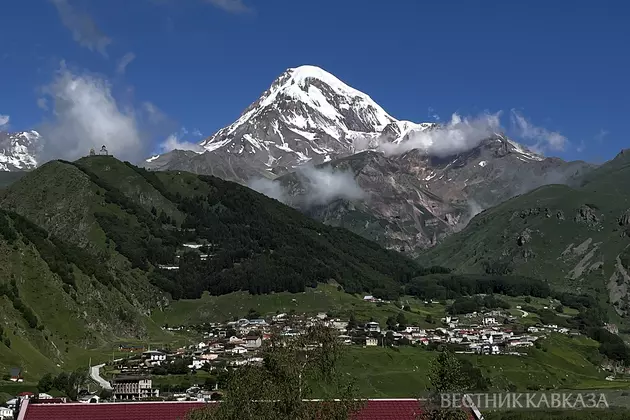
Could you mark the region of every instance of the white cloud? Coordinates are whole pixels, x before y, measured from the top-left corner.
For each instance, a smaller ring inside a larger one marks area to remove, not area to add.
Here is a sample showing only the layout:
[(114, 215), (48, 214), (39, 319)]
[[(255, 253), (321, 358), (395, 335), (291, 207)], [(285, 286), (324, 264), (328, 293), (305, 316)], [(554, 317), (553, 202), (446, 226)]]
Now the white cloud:
[(352, 173), (348, 171), (338, 171), (329, 166), (317, 167), (308, 163), (297, 168), (295, 174), (300, 182), (303, 193), (292, 197), (283, 185), (279, 182), (264, 178), (253, 179), (248, 182), (249, 187), (261, 193), (285, 203), (290, 203), (298, 207), (311, 207), (315, 205), (325, 205), (337, 199), (344, 199), (354, 201), (365, 198), (365, 193), (357, 183)]
[(147, 116), (149, 121), (153, 124), (161, 124), (167, 121), (168, 117), (154, 104), (146, 100), (142, 105), (143, 110)]
[(200, 137), (204, 136), (203, 135), (203, 133), (198, 129), (194, 129), (192, 134), (195, 136)]
[(454, 112), (449, 122), (434, 129), (422, 130), (412, 130), (400, 143), (385, 142), (380, 144), (378, 148), (388, 155), (395, 155), (404, 153), (410, 150), (417, 149), (423, 150), (427, 155), (443, 157), (467, 151), (477, 146), (485, 139), (501, 131), (500, 117), (501, 111), (494, 114), (487, 113), (475, 118), (463, 118)]
[(0, 114), (0, 128), (7, 126), (10, 120), (10, 116), (8, 115), (4, 115)]
[(248, 6), (244, 4), (242, 0), (204, 0), (208, 3), (214, 6), (227, 12), (234, 13), (248, 13), (254, 10)]
[(158, 153), (165, 153), (169, 152), (173, 150), (181, 150), (192, 151), (201, 153), (205, 150), (198, 144), (181, 140), (181, 135), (177, 133), (172, 133), (174, 134), (169, 135), (166, 140), (159, 145), (158, 149)]
[(545, 128), (536, 126), (529, 121), (520, 113), (512, 108), (510, 116), (512, 124), (517, 131), (518, 135), (522, 138), (535, 141), (534, 145), (529, 146), (531, 150), (540, 153), (544, 153), (548, 151), (564, 151), (569, 143), (567, 138), (558, 132), (550, 131)]
[(37, 99), (37, 105), (40, 109), (44, 110), (48, 110), (48, 106), (47, 99), (43, 97)]
[(140, 131), (136, 117), (136, 113), (131, 105), (120, 105), (112, 95), (111, 86), (107, 81), (99, 76), (85, 73), (80, 74), (70, 71), (63, 62), (53, 81), (43, 89), (52, 106), (52, 119), (46, 122), (39, 129), (44, 140), (40, 158), (46, 160), (56, 158), (75, 159), (88, 154), (90, 148), (99, 148), (105, 144), (110, 153), (121, 159), (135, 161), (147, 155), (146, 143)]
[(69, 2), (69, 0), (49, 0), (56, 8), (62, 22), (68, 29), (72, 31), (73, 39), (82, 46), (87, 48), (91, 51), (96, 51), (107, 58), (106, 48), (112, 43), (111, 39), (104, 34), (98, 27), (92, 18), (86, 13), (78, 12)]
[(119, 74), (124, 74), (128, 65), (136, 58), (136, 55), (132, 52), (128, 52), (120, 59), (117, 65), (116, 72)]

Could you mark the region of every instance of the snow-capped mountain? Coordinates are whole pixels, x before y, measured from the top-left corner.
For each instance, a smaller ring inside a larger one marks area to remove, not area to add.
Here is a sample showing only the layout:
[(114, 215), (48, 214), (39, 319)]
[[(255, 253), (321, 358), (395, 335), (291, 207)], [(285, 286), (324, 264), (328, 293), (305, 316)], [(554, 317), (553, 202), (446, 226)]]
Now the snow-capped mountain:
[(200, 144), (207, 153), (199, 154), (179, 152), (148, 158), (145, 166), (156, 169), (193, 169), (200, 172), (209, 172), (242, 182), (255, 175), (271, 177), (285, 173), (306, 162), (323, 163), (368, 148), (376, 147), (385, 137), (388, 141), (400, 140), (412, 130), (422, 130), (433, 127), (432, 123), (417, 124), (407, 121), (397, 121), (367, 95), (349, 86), (331, 74), (315, 66), (302, 66), (286, 70), (262, 95), (259, 99), (250, 105), (235, 122), (206, 139)]
[[(206, 152), (176, 151), (147, 159), (145, 166), (154, 169), (177, 169), (212, 175), (243, 183), (253, 178), (263, 177), (275, 180), (270, 189), (280, 188), (285, 202), (328, 224), (345, 227), (391, 248), (414, 254), (421, 249), (434, 245), (443, 237), (463, 227), (474, 214), (518, 194), (547, 183), (567, 182), (591, 167), (583, 162), (567, 162), (538, 155), (501, 134), (490, 131), (471, 149), (449, 156), (435, 157), (406, 143), (431, 130), (444, 129), (436, 123), (417, 123), (394, 118), (367, 95), (347, 85), (331, 74), (315, 66), (302, 66), (287, 70), (234, 122), (203, 141), (200, 145)], [(350, 172), (364, 194), (362, 200), (334, 199), (313, 204), (310, 180), (294, 170), (307, 161), (334, 171)], [(396, 154), (383, 154), (384, 146), (396, 149)], [(434, 138), (428, 135), (424, 146), (433, 146)]]
[(40, 134), (36, 131), (13, 132), (12, 133), (0, 132), (0, 171), (20, 171), (34, 169), (37, 165), (36, 154), (41, 138)]

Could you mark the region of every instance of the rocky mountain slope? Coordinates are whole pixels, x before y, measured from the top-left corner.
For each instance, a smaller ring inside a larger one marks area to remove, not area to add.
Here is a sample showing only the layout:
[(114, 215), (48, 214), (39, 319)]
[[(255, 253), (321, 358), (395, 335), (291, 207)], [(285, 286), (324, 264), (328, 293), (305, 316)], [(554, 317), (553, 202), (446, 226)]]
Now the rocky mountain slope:
[(630, 152), (624, 151), (611, 161), (587, 174), (575, 188), (559, 185), (546, 186), (509, 200), (476, 216), (464, 230), (448, 238), (441, 244), (422, 255), (418, 260), (428, 264), (441, 264), (466, 273), (518, 274), (548, 280), (555, 285), (569, 291), (593, 294), (609, 302), (620, 317), (630, 314), (630, 299), (628, 293), (630, 285), (630, 182), (623, 182), (630, 179)]
[(419, 267), (410, 260), (348, 231), (323, 225), (278, 202), (237, 184), (211, 177), (182, 172), (150, 172), (107, 156), (81, 158), (78, 162), (51, 161), (28, 173), (0, 193), (0, 295), (0, 325), (9, 342), (0, 341), (0, 369), (5, 368), (4, 360), (27, 367), (40, 363), (40, 369), (50, 370), (70, 360), (84, 360), (84, 355), (118, 339), (160, 337), (164, 334), (148, 317), (169, 305), (175, 299), (200, 297), (205, 290), (217, 295), (240, 290), (261, 293), (280, 291), (300, 292), (320, 282), (334, 281), (350, 292), (396, 290), (417, 273)]
[[(567, 183), (591, 169), (591, 165), (581, 162), (567, 163), (559, 159), (547, 159), (530, 151), (500, 134), (489, 132), (486, 139), (465, 152), (442, 157), (429, 156), (424, 150), (414, 149), (400, 154), (382, 153), (380, 145), (404, 145), (414, 134), (441, 129), (437, 124), (400, 121), (388, 114), (367, 95), (352, 88), (324, 70), (311, 66), (302, 66), (283, 73), (259, 99), (247, 108), (236, 122), (222, 129), (201, 143), (205, 152), (176, 151), (148, 159), (144, 166), (154, 170), (177, 169), (212, 175), (243, 183), (259, 178), (276, 180), (281, 185), (283, 200), (324, 223), (345, 227), (390, 248), (415, 254), (461, 228), (477, 212), (541, 185), (552, 183)], [(331, 171), (350, 171), (363, 193), (361, 199), (346, 199), (332, 195), (326, 203), (310, 199), (312, 179), (298, 168), (307, 162)]]
[(35, 131), (30, 131), (10, 133), (0, 131), (0, 171), (20, 171), (34, 169), (37, 165), (36, 157), (37, 151), (41, 137), (39, 133)]
[(286, 202), (301, 209), (316, 219), (335, 226), (342, 226), (391, 248), (414, 254), (434, 245), (450, 234), (459, 230), (478, 212), (498, 204), (516, 195), (550, 183), (574, 183), (592, 168), (583, 162), (565, 162), (559, 159), (546, 159), (530, 152), (500, 134), (487, 139), (470, 151), (445, 158), (427, 156), (418, 150), (412, 150), (402, 155), (389, 157), (374, 151), (363, 152), (322, 165), (322, 169), (329, 166), (335, 171), (349, 171), (365, 194), (361, 200), (349, 200), (339, 199), (324, 205), (312, 205), (304, 200), (310, 193), (310, 179), (298, 171), (276, 179), (287, 192)]

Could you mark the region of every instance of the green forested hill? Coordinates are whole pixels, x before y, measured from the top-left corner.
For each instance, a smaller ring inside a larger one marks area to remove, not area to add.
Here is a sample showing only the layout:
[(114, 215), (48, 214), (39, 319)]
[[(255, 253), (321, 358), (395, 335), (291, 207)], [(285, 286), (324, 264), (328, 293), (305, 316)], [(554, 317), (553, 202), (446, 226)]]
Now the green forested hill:
[[(242, 290), (258, 293), (281, 291), (299, 292), (320, 282), (335, 281), (351, 292), (369, 291), (386, 295), (417, 274), (418, 266), (410, 260), (347, 231), (325, 226), (278, 202), (237, 184), (210, 177), (181, 172), (149, 172), (107, 156), (95, 156), (74, 162), (52, 161), (29, 173), (0, 193), (0, 257), (4, 260), (0, 267), (1, 306), (0, 325), (12, 342), (27, 345), (50, 365), (64, 362), (66, 352), (76, 348), (90, 348), (116, 338), (147, 338), (159, 330), (146, 316), (167, 306), (172, 299), (200, 297), (205, 290), (217, 295)], [(0, 343), (0, 357), (11, 350)], [(178, 265), (180, 270), (164, 269)]]
[(630, 284), (630, 155), (627, 151), (587, 175), (578, 189), (559, 185), (550, 185), (512, 199), (475, 217), (463, 231), (448, 238), (438, 246), (430, 250), (419, 258), (420, 263), (445, 265), (461, 273), (516, 274), (547, 280), (557, 288), (567, 291), (592, 294), (612, 304), (618, 314), (625, 316), (628, 312), (628, 290)]
[(135, 337), (145, 336), (159, 329), (147, 318), (139, 315), (129, 291), (133, 288), (114, 287), (111, 275), (105, 271), (97, 272), (100, 263), (83, 250), (49, 235), (46, 231), (17, 214), (0, 210), (0, 374), (10, 366), (21, 366), (25, 371), (27, 378), (61, 367), (87, 348), (97, 347), (118, 336)]

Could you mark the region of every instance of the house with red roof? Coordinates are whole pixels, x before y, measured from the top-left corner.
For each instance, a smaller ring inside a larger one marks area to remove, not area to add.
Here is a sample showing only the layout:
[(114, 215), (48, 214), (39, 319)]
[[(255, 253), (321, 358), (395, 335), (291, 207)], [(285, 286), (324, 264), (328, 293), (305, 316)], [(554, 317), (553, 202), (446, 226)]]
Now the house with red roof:
[[(77, 403), (43, 404), (36, 400), (26, 400), (21, 404), (18, 420), (77, 420), (81, 419), (100, 420), (182, 420), (190, 411), (210, 407), (221, 402), (168, 402), (164, 401), (146, 402), (127, 402), (91, 404)], [(351, 415), (350, 420), (417, 420), (422, 411), (422, 401), (417, 399), (369, 399), (358, 412)], [(483, 420), (478, 410), (470, 411), (469, 419), (474, 420)]]

